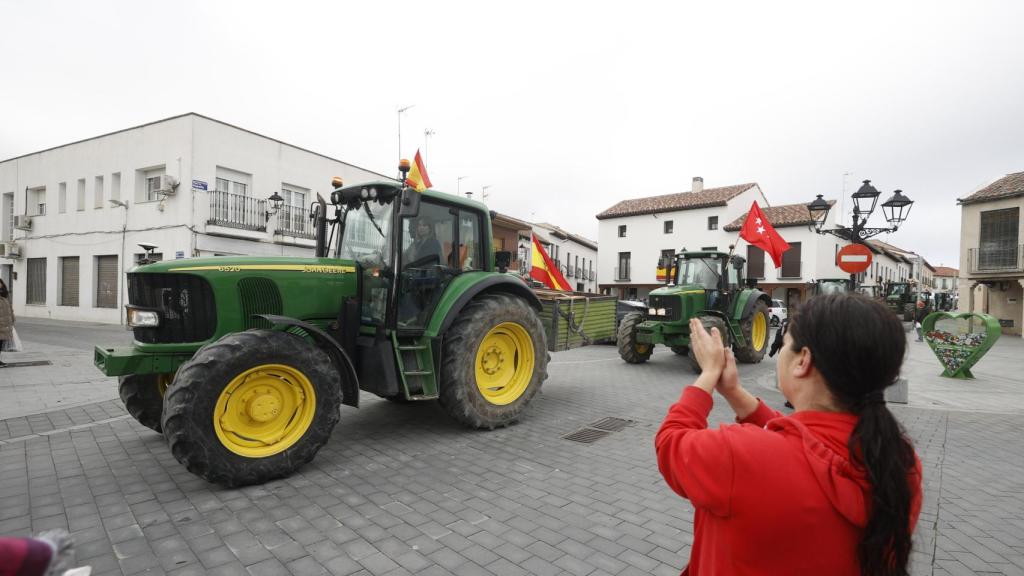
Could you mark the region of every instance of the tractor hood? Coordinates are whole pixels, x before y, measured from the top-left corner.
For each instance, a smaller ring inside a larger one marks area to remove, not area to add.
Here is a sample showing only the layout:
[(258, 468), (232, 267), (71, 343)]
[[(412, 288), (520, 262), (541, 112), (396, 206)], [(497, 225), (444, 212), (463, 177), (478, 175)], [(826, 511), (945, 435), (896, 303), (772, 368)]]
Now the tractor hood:
[(704, 293), (705, 289), (702, 285), (695, 284), (690, 285), (668, 286), (664, 286), (651, 291), (648, 295), (652, 296), (666, 296), (686, 294)]
[(137, 273), (203, 273), (203, 275), (232, 274), (247, 272), (296, 272), (306, 274), (323, 274), (330, 275), (356, 273), (354, 261), (328, 258), (262, 257), (257, 256), (222, 257), (181, 259), (163, 261), (136, 267), (130, 272)]

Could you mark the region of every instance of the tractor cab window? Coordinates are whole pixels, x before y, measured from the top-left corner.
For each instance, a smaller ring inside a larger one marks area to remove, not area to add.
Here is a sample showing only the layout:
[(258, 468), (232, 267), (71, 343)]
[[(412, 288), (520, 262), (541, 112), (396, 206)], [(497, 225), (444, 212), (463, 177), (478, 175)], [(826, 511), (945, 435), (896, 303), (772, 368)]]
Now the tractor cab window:
[(371, 201), (346, 213), (338, 258), (354, 260), (359, 264), (363, 278), (361, 315), (364, 322), (380, 324), (384, 322), (391, 283), (387, 274), (380, 272), (389, 270), (391, 265), (390, 248), (393, 202), (382, 204), (376, 201)]
[(482, 247), (480, 243), (480, 217), (478, 213), (460, 210), (459, 215), (459, 240), (458, 267), (463, 271), (484, 270), (484, 264), (482, 257)]
[(461, 271), (462, 262), (469, 257), (468, 250), (461, 250), (457, 241), (457, 210), (423, 199), (418, 216), (401, 219), (401, 270), (399, 292), (398, 326), (404, 328), (423, 329), (429, 321), (432, 312), (452, 277)]
[(718, 259), (706, 258), (690, 258), (684, 260), (680, 274), (679, 284), (684, 285), (698, 285), (706, 289), (717, 289), (719, 285), (720, 271), (721, 264)]

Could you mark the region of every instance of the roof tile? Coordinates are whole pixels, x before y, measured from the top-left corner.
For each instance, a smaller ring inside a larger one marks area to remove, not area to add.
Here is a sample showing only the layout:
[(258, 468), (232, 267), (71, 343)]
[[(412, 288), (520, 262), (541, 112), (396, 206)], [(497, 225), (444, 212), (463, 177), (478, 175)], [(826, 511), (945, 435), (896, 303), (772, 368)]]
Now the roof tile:
[(707, 188), (700, 192), (686, 192), (624, 200), (619, 202), (596, 216), (598, 220), (613, 218), (701, 208), (719, 206), (725, 206), (728, 201), (758, 184), (747, 183), (737, 185), (714, 188)]
[(965, 204), (988, 201), (1003, 198), (1024, 195), (1024, 172), (1018, 172), (1009, 174), (993, 182), (987, 186), (965, 198), (959, 200), (959, 204)]
[[(761, 207), (770, 224), (775, 228), (794, 226), (809, 225), (814, 223), (805, 203), (768, 207)], [(722, 228), (723, 230), (732, 232), (740, 230), (748, 214), (744, 214)], [(830, 206), (835, 204), (835, 200), (828, 200)]]

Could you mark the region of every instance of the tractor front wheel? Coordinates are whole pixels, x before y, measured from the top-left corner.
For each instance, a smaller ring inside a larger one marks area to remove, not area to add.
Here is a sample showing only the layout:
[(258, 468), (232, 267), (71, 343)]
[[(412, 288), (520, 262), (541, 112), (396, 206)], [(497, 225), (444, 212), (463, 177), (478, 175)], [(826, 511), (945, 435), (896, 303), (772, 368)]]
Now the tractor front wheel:
[(162, 426), (173, 455), (193, 473), (211, 482), (231, 486), (254, 484), (289, 475), (312, 459), (329, 438), (339, 419), (340, 393), (340, 376), (326, 353), (302, 337), (289, 333), (266, 330), (252, 330), (228, 335), (202, 348), (180, 368), (165, 397)]
[(671, 351), (677, 355), (681, 355), (685, 356), (689, 354), (689, 347), (684, 345), (678, 345), (676, 346), (671, 346)]
[(517, 421), (546, 378), (549, 357), (543, 325), (534, 310), (522, 298), (500, 293), (481, 296), (466, 306), (444, 337), (439, 403), (451, 417), (469, 427), (489, 429), (506, 426)]
[(123, 376), (119, 378), (119, 395), (126, 409), (133, 418), (141, 424), (159, 433), (162, 433), (161, 422), (164, 394), (174, 374), (144, 374)]
[(647, 343), (638, 343), (636, 339), (636, 329), (638, 325), (644, 321), (642, 313), (629, 313), (624, 316), (619, 326), (617, 337), (618, 350), (621, 358), (628, 363), (633, 364), (637, 364), (646, 362), (652, 354), (654, 345)]
[(745, 346), (737, 346), (733, 348), (737, 360), (742, 363), (758, 363), (763, 359), (768, 347), (768, 328), (769, 324), (768, 317), (768, 305), (762, 300), (758, 300), (748, 315), (741, 322), (741, 328), (743, 337), (746, 342)]

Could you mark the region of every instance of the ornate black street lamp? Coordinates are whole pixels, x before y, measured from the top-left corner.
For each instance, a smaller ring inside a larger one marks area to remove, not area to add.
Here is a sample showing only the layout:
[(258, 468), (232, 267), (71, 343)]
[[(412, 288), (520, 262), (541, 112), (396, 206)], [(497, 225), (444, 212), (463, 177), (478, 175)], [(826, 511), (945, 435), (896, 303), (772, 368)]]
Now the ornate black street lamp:
[[(813, 230), (819, 234), (829, 234), (853, 243), (866, 244), (865, 240), (878, 234), (895, 232), (908, 216), (914, 202), (903, 194), (901, 190), (896, 190), (891, 198), (882, 204), (883, 213), (890, 226), (889, 228), (866, 228), (868, 218), (875, 209), (880, 192), (870, 184), (870, 180), (864, 180), (862, 186), (850, 196), (854, 202), (852, 227), (839, 227), (831, 229), (824, 229), (831, 206), (820, 194), (807, 207), (811, 216)], [(856, 288), (855, 274), (851, 274), (851, 280)]]

